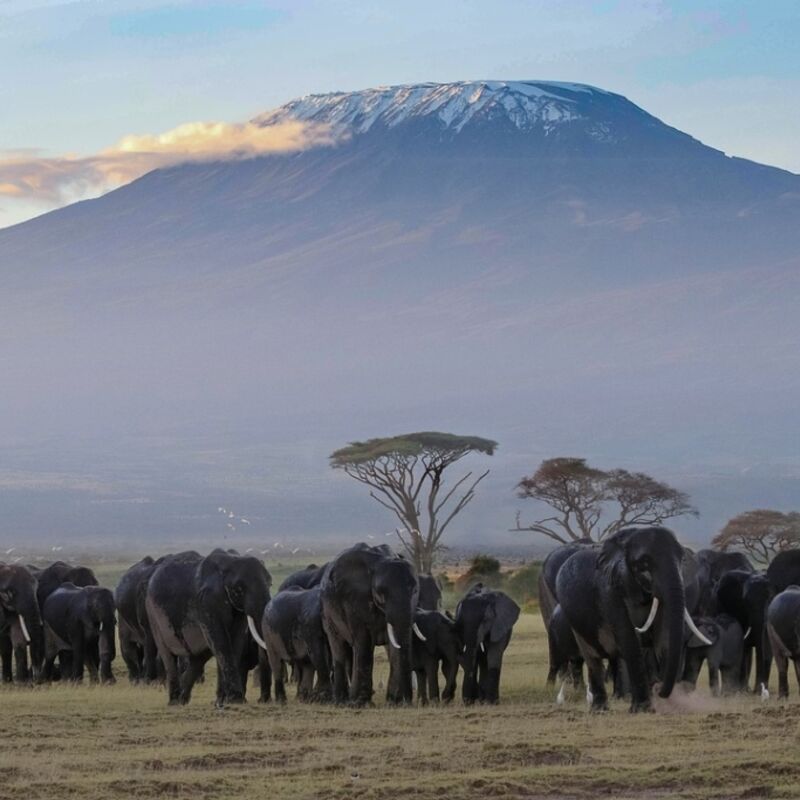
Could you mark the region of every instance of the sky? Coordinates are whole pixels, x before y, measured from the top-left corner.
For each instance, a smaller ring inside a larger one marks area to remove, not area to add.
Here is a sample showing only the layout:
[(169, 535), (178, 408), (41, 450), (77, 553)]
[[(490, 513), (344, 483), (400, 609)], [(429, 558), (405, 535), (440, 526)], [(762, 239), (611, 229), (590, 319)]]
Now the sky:
[[(309, 132), (289, 130), (265, 143), (245, 122), (257, 114), (303, 94), (402, 83), (475, 79), (539, 79), (589, 83), (624, 95), (664, 121), (723, 151), (800, 173), (800, 4), (793, 0), (617, 0), (546, 0), (405, 0), (401, 3), (354, 0), (230, 0), (183, 2), (143, 0), (0, 0), (0, 228), (131, 178), (120, 165), (119, 152), (135, 152), (139, 170), (158, 165), (181, 150), (214, 154), (229, 140), (257, 151), (296, 146)], [(79, 161), (81, 179), (55, 191), (51, 185), (65, 162)]]

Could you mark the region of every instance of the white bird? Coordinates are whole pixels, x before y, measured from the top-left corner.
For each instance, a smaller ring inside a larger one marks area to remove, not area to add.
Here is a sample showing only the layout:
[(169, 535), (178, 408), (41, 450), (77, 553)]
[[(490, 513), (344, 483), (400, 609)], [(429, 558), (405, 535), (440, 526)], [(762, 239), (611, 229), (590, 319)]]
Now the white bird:
[(386, 537), (389, 537), (395, 535), (395, 532), (392, 531), (385, 534)]
[(5, 552), (7, 555), (11, 553), (15, 550), (15, 547), (9, 547)]
[(235, 517), (235, 514), (233, 512), (229, 512), (228, 514), (228, 518), (232, 518), (231, 519)]
[(218, 509), (217, 509), (219, 513), (226, 513), (226, 509), (225, 509), (222, 507), (218, 507)]
[(586, 691), (586, 698), (587, 704), (591, 706), (593, 702), (594, 697), (589, 686), (587, 686)]
[(769, 701), (770, 695), (769, 691), (766, 686), (763, 682), (759, 685), (761, 686), (761, 690), (760, 694), (762, 702)]
[(269, 552), (269, 548), (262, 550), (259, 552), (263, 555), (267, 554)]
[(565, 691), (566, 681), (564, 681), (561, 686), (556, 698), (556, 705), (563, 705), (565, 701)]
[(243, 524), (249, 525), (251, 524), (249, 520), (245, 518), (240, 518), (240, 522)]
[(235, 526), (233, 524), (229, 523), (227, 524), (227, 528), (228, 528), (232, 530), (236, 530)]
[(299, 547), (292, 549), (292, 553), (293, 555), (298, 553), (300, 550), (300, 548)]
[(254, 548), (250, 547), (251, 548), (247, 548), (245, 552), (248, 553), (253, 552)]
[(375, 538), (375, 536), (370, 534), (368, 534), (367, 537), (370, 540), (374, 540)]
[(12, 563), (18, 563), (22, 558), (22, 556), (16, 556), (12, 561)]

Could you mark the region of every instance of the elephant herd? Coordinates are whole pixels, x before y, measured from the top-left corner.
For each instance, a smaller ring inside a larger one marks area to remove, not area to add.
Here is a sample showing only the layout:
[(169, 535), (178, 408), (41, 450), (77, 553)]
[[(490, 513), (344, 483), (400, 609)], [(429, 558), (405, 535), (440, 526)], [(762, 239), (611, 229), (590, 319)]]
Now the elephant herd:
[(170, 704), (187, 704), (207, 662), (214, 657), (217, 669), (216, 703), (220, 706), (244, 701), (250, 671), (256, 673), (263, 703), (274, 697), (284, 703), (289, 673), (296, 682), (299, 700), (363, 706), (372, 703), (374, 648), (384, 646), (389, 660), (386, 701), (395, 704), (412, 703), (415, 683), (420, 704), (439, 699), (439, 671), (446, 681), (440, 698), (447, 703), (455, 696), (458, 669), (463, 671), (462, 698), (465, 703), (498, 701), (503, 656), (521, 609), (506, 594), (476, 585), (461, 599), (454, 615), (439, 610), (441, 591), (432, 575), (417, 575), (412, 565), (388, 547), (356, 544), (323, 566), (312, 565), (288, 577), (271, 597), (272, 577), (258, 558), (218, 549), (205, 556), (193, 551), (142, 560), (125, 571), (114, 593), (100, 586), (91, 570), (58, 562), (43, 570), (19, 565), (0, 565), (0, 651), (3, 681), (38, 682), (54, 680), (81, 681), (87, 668), (91, 681), (114, 682), (112, 667), (117, 643), (132, 683), (164, 683)]
[(695, 686), (703, 663), (707, 663), (711, 692), (719, 694), (751, 690), (767, 697), (773, 657), (778, 671), (780, 698), (788, 695), (787, 663), (793, 662), (800, 685), (800, 550), (779, 552), (765, 572), (757, 572), (742, 553), (701, 550), (696, 553), (680, 545), (672, 532), (656, 525), (621, 529), (600, 544), (584, 541), (564, 545), (551, 552), (545, 561), (539, 579), (540, 608), (548, 635), (550, 663), (548, 682), (563, 681), (557, 700), (562, 703), (566, 684), (582, 688), (584, 665), (587, 672), (587, 698), (595, 712), (607, 708), (607, 681), (617, 697), (629, 697), (631, 712), (651, 710), (653, 689), (663, 698), (669, 697), (678, 682), (691, 691)]

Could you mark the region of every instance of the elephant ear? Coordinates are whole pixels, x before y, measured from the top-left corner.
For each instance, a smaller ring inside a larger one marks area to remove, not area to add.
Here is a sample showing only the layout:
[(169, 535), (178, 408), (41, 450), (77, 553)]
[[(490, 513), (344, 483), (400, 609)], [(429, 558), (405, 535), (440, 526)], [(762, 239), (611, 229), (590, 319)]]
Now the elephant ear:
[(206, 597), (221, 594), (224, 590), (224, 571), (230, 560), (231, 556), (218, 548), (200, 562), (197, 572), (197, 587), (198, 599), (203, 601)]
[(625, 559), (628, 542), (636, 529), (630, 528), (623, 528), (604, 540), (597, 556), (597, 568), (605, 573), (610, 584), (618, 586), (622, 583), (623, 575), (625, 568)]
[(490, 630), (490, 637), (491, 641), (496, 642), (501, 641), (510, 633), (520, 614), (520, 607), (509, 597), (503, 593), (498, 593), (494, 605), (494, 618)]

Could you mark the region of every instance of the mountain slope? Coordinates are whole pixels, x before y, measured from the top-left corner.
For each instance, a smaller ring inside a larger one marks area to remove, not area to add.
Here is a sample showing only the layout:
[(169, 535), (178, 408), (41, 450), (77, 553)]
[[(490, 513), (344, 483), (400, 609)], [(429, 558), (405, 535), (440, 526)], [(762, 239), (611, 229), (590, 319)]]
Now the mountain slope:
[(493, 479), (462, 526), (474, 535), (503, 531), (513, 519), (512, 484), (542, 456), (565, 453), (647, 469), (701, 493), (715, 516), (688, 530), (710, 533), (721, 517), (728, 478), (760, 461), (778, 465), (776, 498), (764, 497), (764, 480), (741, 505), (786, 502), (795, 493), (798, 378), (800, 177), (724, 155), (661, 122), (619, 95), (576, 84), (489, 81), (397, 87), (302, 98), (256, 119), (262, 125), (293, 119), (332, 126), (340, 143), (291, 155), (181, 166), (156, 171), (106, 196), (0, 231), (0, 367), (7, 379), (1, 425), (7, 499), (33, 485), (48, 498), (41, 515), (15, 502), (7, 531), (58, 529), (77, 502), (72, 531), (97, 514), (94, 531), (214, 530), (219, 496), (235, 491), (264, 529), (341, 533), (382, 521), (355, 487), (344, 486), (327, 470), (326, 454), (346, 440), (414, 428), (444, 428), (490, 436), (501, 441)]

